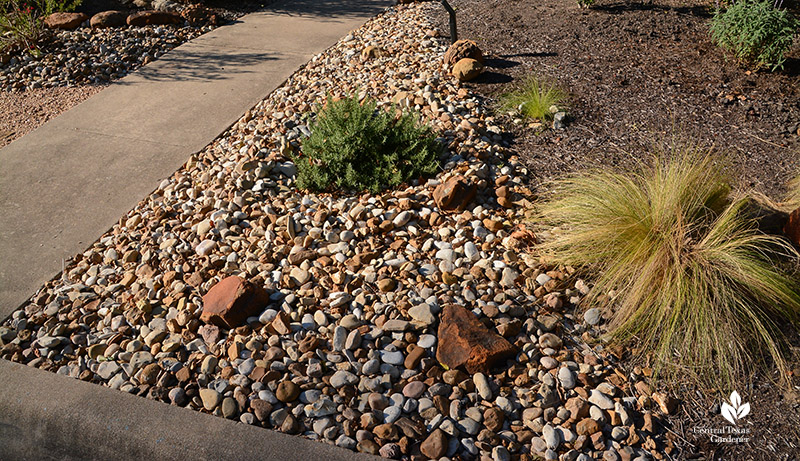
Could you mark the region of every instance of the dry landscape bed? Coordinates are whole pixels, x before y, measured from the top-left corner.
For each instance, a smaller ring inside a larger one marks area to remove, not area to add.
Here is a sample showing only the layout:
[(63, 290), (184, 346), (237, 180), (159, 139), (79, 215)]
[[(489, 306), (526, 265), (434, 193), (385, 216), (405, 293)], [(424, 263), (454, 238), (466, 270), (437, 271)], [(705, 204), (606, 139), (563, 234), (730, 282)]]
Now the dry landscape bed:
[[(588, 460), (717, 459), (791, 460), (800, 456), (800, 406), (797, 395), (762, 375), (741, 392), (753, 409), (742, 424), (751, 431), (749, 443), (714, 443), (693, 428), (725, 426), (718, 405), (728, 398), (722, 391), (652, 380), (652, 368), (634, 350), (608, 346), (602, 341), (610, 311), (584, 308), (582, 300), (600, 288), (575, 268), (545, 264), (536, 251), (537, 236), (531, 234), (531, 207), (546, 180), (599, 164), (628, 168), (656, 142), (676, 131), (729, 154), (728, 170), (738, 183), (778, 198), (797, 169), (800, 111), (797, 48), (781, 73), (748, 73), (708, 42), (708, 14), (703, 5), (601, 3), (588, 12), (565, 0), (536, 2), (457, 0), (460, 37), (476, 40), (486, 58), (487, 69), (476, 81), (461, 84), (441, 66), (447, 45), (445, 12), (436, 2), (394, 7), (317, 56), (126, 215), (0, 327), (1, 357), (141, 396), (394, 459)], [(378, 194), (312, 193), (295, 189), (297, 170), (291, 160), (325, 99), (359, 94), (415, 110), (435, 128), (445, 148), (440, 174)], [(569, 89), (569, 123), (564, 130), (539, 129), (496, 110), (495, 100), (533, 72)], [(223, 304), (235, 298), (246, 313), (230, 316)]]

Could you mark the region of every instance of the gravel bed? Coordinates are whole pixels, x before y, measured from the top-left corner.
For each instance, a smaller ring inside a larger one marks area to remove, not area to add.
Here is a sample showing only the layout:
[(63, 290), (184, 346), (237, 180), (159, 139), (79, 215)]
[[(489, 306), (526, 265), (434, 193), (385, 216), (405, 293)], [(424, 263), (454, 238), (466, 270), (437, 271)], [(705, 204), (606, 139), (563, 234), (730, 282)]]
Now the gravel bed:
[(44, 44), (39, 57), (26, 53), (12, 56), (7, 63), (0, 65), (0, 88), (5, 91), (105, 83), (123, 77), (133, 70), (154, 60), (170, 50), (212, 29), (211, 25), (201, 27), (164, 25), (157, 26), (93, 29), (85, 27), (74, 30), (54, 32), (51, 39)]
[(44, 124), (44, 123), (92, 96), (106, 87), (106, 85), (80, 85), (82, 86), (32, 89), (24, 92), (14, 91), (0, 91), (0, 148)]
[[(648, 386), (649, 369), (619, 370), (614, 353), (595, 343), (603, 313), (595, 310), (576, 316), (574, 305), (593, 288), (566, 269), (547, 267), (526, 251), (532, 239), (523, 224), (529, 203), (525, 166), (503, 146), (502, 132), (482, 100), (463, 88), (440, 67), (447, 42), (435, 34), (430, 17), (445, 14), (436, 4), (392, 8), (320, 54), (203, 151), (195, 155), (89, 249), (68, 262), (64, 276), (50, 282), (0, 328), (1, 357), (169, 403), (393, 459), (487, 459), (642, 460), (667, 458), (673, 443), (660, 426), (660, 413), (674, 412), (673, 400)], [(302, 193), (293, 187), (296, 170), (286, 156), (308, 133), (307, 121), (325, 98), (366, 92), (385, 105), (392, 101), (417, 110), (436, 127), (446, 148), (439, 176), (381, 194), (339, 195)], [(222, 280), (235, 274), (267, 290), (268, 306), (235, 329), (201, 322), (205, 295)], [(510, 357), (466, 366), (468, 372), (442, 366), (443, 349), (466, 339), (454, 331), (467, 326), (484, 332), (485, 347), (512, 350)], [(477, 185), (477, 195), (463, 211), (448, 211), (437, 205), (442, 184), (458, 181)], [(361, 57), (368, 45), (385, 51)]]

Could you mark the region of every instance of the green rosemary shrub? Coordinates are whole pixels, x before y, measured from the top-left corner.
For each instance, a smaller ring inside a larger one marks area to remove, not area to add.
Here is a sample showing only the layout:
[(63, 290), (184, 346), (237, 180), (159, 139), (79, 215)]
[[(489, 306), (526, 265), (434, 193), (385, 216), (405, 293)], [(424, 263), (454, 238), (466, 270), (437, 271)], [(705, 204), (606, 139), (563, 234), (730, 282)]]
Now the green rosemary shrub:
[(302, 142), (302, 154), (294, 159), (298, 169), (297, 185), (301, 188), (322, 191), (331, 189), (366, 190), (375, 193), (387, 187), (393, 187), (415, 177), (432, 174), (437, 171), (439, 154), (441, 149), (430, 127), (419, 123), (415, 115), (404, 113), (397, 119), (394, 114), (378, 108), (376, 103), (368, 98), (361, 104), (356, 97), (348, 97), (338, 101), (330, 102), (321, 110), (311, 127), (311, 135)]
[(785, 60), (785, 54), (789, 49), (800, 26), (800, 22), (787, 11), (774, 8), (771, 0), (739, 0), (724, 11), (717, 10), (712, 20), (711, 33), (713, 41), (723, 48), (733, 53), (739, 60), (757, 67), (769, 67), (773, 70), (781, 68)]

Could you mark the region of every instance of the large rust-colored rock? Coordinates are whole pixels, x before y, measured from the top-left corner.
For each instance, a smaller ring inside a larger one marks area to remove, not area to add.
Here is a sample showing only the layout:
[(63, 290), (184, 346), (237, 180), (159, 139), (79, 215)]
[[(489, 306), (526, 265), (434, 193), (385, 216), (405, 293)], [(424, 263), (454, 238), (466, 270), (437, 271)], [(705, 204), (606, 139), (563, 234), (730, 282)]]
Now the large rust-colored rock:
[(464, 82), (473, 80), (479, 76), (483, 70), (483, 65), (477, 60), (469, 58), (463, 58), (453, 65), (452, 71), (452, 75), (456, 77), (460, 81)]
[(126, 14), (120, 11), (115, 11), (111, 10), (98, 13), (93, 16), (90, 21), (90, 24), (93, 29), (99, 28), (120, 27), (124, 26), (126, 23)]
[(800, 207), (792, 212), (789, 216), (788, 220), (784, 226), (783, 231), (786, 237), (796, 246), (800, 246)]
[(444, 307), (440, 319), (440, 323), (438, 331), (438, 346), (436, 356), (437, 360), (451, 369), (464, 365), (469, 373), (486, 372), (498, 361), (515, 355), (516, 351), (515, 347), (499, 334), (489, 330), (468, 310), (460, 306), (452, 304)]
[(209, 24), (212, 25), (218, 25), (219, 20), (216, 14), (212, 11), (200, 5), (190, 5), (183, 10), (180, 14), (191, 26), (200, 26)]
[(200, 318), (203, 322), (210, 323), (226, 328), (235, 328), (245, 323), (248, 317), (258, 315), (265, 309), (269, 302), (269, 296), (264, 289), (252, 283), (237, 276), (230, 276), (217, 283), (203, 298), (203, 311)]
[(473, 59), (482, 64), (485, 62), (481, 51), (478, 47), (477, 43), (471, 40), (463, 40), (463, 39), (455, 42), (449, 47), (444, 56), (444, 61), (447, 66), (452, 66), (462, 59), (467, 58)]
[(63, 29), (70, 30), (78, 27), (89, 18), (85, 13), (79, 13), (57, 12), (48, 16), (44, 21), (45, 26), (55, 29)]
[(131, 26), (162, 25), (175, 24), (179, 24), (183, 22), (183, 18), (179, 14), (172, 12), (167, 12), (152, 10), (146, 10), (130, 14), (127, 18), (127, 24)]
[(433, 194), (434, 200), (436, 204), (441, 210), (448, 211), (463, 211), (470, 202), (475, 198), (477, 191), (476, 185), (471, 183), (462, 176), (456, 176), (450, 178), (444, 183), (436, 187)]

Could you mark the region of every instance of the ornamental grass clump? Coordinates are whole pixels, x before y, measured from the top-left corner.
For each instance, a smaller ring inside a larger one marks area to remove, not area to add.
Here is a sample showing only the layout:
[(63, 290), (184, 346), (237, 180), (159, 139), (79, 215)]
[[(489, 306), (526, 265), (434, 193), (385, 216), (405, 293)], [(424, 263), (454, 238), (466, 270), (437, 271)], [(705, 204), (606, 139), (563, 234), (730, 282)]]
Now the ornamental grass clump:
[(500, 109), (507, 112), (517, 112), (527, 119), (534, 119), (544, 121), (553, 118), (553, 114), (550, 109), (553, 106), (560, 107), (562, 103), (566, 100), (566, 93), (554, 85), (546, 83), (535, 77), (531, 77), (518, 89), (510, 92), (500, 97)]
[(367, 99), (360, 103), (356, 97), (348, 97), (340, 100), (329, 102), (320, 112), (311, 127), (311, 135), (302, 142), (302, 154), (294, 159), (298, 169), (297, 185), (301, 188), (322, 191), (337, 189), (357, 191), (368, 190), (375, 193), (388, 187), (393, 187), (416, 177), (434, 174), (438, 169), (438, 160), (441, 148), (429, 126), (421, 124), (415, 115), (403, 112), (399, 117), (378, 107), (373, 100)]
[(790, 212), (800, 207), (800, 175), (797, 175), (790, 180), (787, 185), (788, 190), (784, 200), (781, 204), (783, 208), (786, 208), (788, 212)]
[(711, 33), (713, 41), (723, 48), (733, 53), (740, 61), (759, 67), (769, 67), (773, 70), (781, 68), (785, 60), (785, 54), (791, 47), (800, 27), (800, 20), (796, 19), (787, 11), (776, 8), (771, 0), (738, 0), (724, 11), (717, 10), (712, 20)]
[(600, 303), (604, 295), (615, 289), (610, 327), (612, 341), (639, 347), (643, 357), (651, 358), (659, 376), (693, 378), (702, 383), (729, 386), (756, 370), (778, 369), (782, 381), (789, 375), (784, 355), (785, 345), (779, 326), (797, 322), (800, 315), (800, 294), (793, 270), (800, 256), (783, 238), (759, 232), (750, 199), (732, 197), (724, 176), (709, 153), (673, 147), (670, 159), (662, 158), (629, 174), (602, 170), (577, 175), (556, 183), (552, 198), (542, 206), (542, 217), (561, 228), (543, 248), (558, 264), (585, 265), (596, 274), (596, 288), (588, 300), (591, 305)]

